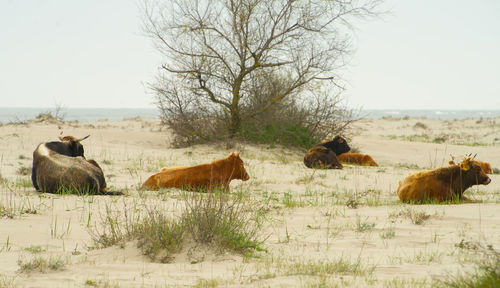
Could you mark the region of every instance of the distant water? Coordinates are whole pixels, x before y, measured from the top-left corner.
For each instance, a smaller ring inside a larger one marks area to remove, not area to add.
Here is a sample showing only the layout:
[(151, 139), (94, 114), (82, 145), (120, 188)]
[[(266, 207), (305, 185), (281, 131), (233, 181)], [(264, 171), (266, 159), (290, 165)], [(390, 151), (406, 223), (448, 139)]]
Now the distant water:
[[(115, 108), (69, 108), (63, 109), (61, 113), (65, 115), (64, 119), (68, 121), (78, 120), (77, 121), (89, 122), (101, 120), (110, 120), (117, 121), (129, 118), (139, 117), (148, 118), (155, 118), (159, 117), (159, 111), (155, 108)], [(42, 113), (50, 112), (55, 115), (55, 108), (0, 108), (0, 123), (16, 122), (30, 120)]]
[(384, 117), (401, 118), (409, 117), (412, 118), (423, 118), (445, 120), (458, 120), (474, 118), (493, 118), (500, 117), (500, 110), (406, 110), (383, 109), (379, 110), (362, 110), (360, 114), (361, 117), (371, 119), (379, 119)]
[[(367, 109), (361, 111), (360, 116), (364, 118), (375, 119), (379, 119), (384, 117), (403, 118), (407, 117), (414, 118), (423, 118), (447, 120), (474, 118), (489, 118), (500, 117), (500, 110), (399, 110), (389, 109), (373, 110)], [(103, 120), (110, 120), (117, 121), (129, 118), (139, 117), (148, 118), (155, 118), (159, 117), (159, 111), (155, 108), (143, 108), (139, 109), (131, 108), (67, 108), (62, 111), (65, 115), (64, 119), (68, 121), (76, 120), (85, 122)], [(54, 113), (54, 108), (0, 108), (0, 123), (19, 122), (33, 119), (41, 113), (49, 112)]]

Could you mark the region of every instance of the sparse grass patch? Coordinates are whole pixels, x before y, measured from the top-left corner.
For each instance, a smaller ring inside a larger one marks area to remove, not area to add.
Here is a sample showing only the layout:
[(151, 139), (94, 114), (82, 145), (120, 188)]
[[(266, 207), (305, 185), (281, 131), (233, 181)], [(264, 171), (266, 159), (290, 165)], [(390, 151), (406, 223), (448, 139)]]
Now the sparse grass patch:
[(232, 195), (217, 191), (213, 193), (191, 193), (187, 194), (186, 203), (186, 208), (182, 216), (183, 222), (186, 226), (188, 231), (196, 242), (208, 244), (209, 243), (215, 244), (219, 248), (232, 250), (239, 253), (246, 254), (251, 253), (256, 250), (263, 250), (262, 246), (262, 240), (259, 240), (259, 234), (267, 209), (257, 203), (250, 203), (240, 195)]
[(372, 274), (376, 266), (362, 264), (360, 259), (353, 261), (343, 257), (341, 257), (335, 260), (309, 260), (305, 261), (302, 259), (292, 259), (289, 261), (277, 261), (276, 266), (276, 274), (290, 276), (300, 275), (315, 276), (323, 276), (339, 274), (343, 275), (347, 274), (351, 274), (355, 276), (367, 276)]
[(37, 271), (40, 272), (47, 272), (49, 269), (53, 271), (62, 270), (67, 262), (60, 257), (55, 257), (51, 256), (48, 258), (41, 256), (34, 256), (33, 258), (27, 261), (23, 259), (18, 260), (19, 271), (25, 273), (29, 273)]
[(19, 178), (17, 178), (14, 183), (15, 188), (33, 188), (33, 183), (32, 185), (31, 179), (23, 177)]
[(292, 194), (293, 193), (289, 193), (285, 192), (283, 195), (282, 203), (285, 207), (289, 208), (293, 208), (299, 206), (301, 206), (300, 203), (295, 200)]
[(410, 220), (413, 224), (417, 225), (421, 225), (422, 224), (429, 219), (431, 215), (428, 214), (424, 211), (418, 211), (410, 207), (405, 207), (398, 210), (400, 211), (395, 211), (389, 214), (389, 218), (392, 219), (396, 219), (400, 217), (406, 218)]
[(16, 199), (11, 193), (9, 198), (2, 201), (4, 199), (0, 199), (0, 218), (8, 218), (12, 219), (18, 216), (25, 214), (37, 214), (38, 212), (37, 208), (30, 202), (29, 197), (26, 197), (21, 200)]
[(219, 283), (217, 279), (199, 279), (197, 283), (194, 287), (195, 288), (209, 288), (218, 287), (219, 285)]
[(385, 239), (391, 239), (395, 237), (395, 233), (396, 234), (394, 229), (393, 228), (389, 228), (391, 229), (386, 230), (381, 233), (380, 234), (380, 238)]
[(24, 154), (20, 154), (18, 157), (19, 160), (25, 160), (32, 159), (28, 157), (23, 155)]
[(401, 287), (410, 288), (417, 288), (428, 287), (428, 283), (427, 279), (402, 278), (396, 277), (398, 278), (392, 278), (394, 279), (384, 281), (384, 283), (382, 287), (391, 288), (403, 288)]
[(381, 194), (382, 191), (377, 189), (367, 189), (367, 190), (357, 193), (353, 195), (350, 195), (346, 203), (346, 206), (350, 208), (354, 209), (358, 208), (358, 206), (363, 204), (367, 206), (379, 206), (383, 204), (380, 198)]
[(418, 164), (408, 163), (397, 163), (395, 167), (398, 168), (416, 169), (418, 170), (423, 169), (423, 168), (417, 165)]
[(421, 122), (417, 122), (413, 127), (415, 129), (424, 129), (424, 130), (428, 129), (428, 126), (425, 124)]
[(10, 236), (7, 236), (7, 237), (6, 241), (4, 245), (0, 247), (0, 252), (4, 252), (5, 251), (7, 252), (11, 250), (12, 248), (12, 244), (10, 240)]
[[(259, 239), (259, 234), (266, 209), (257, 203), (249, 203), (248, 199), (243, 199), (243, 193), (228, 194), (220, 191), (212, 193), (183, 192), (181, 197), (185, 205), (179, 218), (175, 219), (165, 214), (162, 209), (148, 204), (138, 210), (135, 206), (130, 208), (126, 206), (120, 210), (116, 210), (107, 205), (101, 224), (90, 228), (89, 232), (96, 247), (106, 247), (126, 242), (137, 238), (141, 251), (155, 261), (168, 262), (173, 259), (173, 254), (181, 250), (185, 242), (191, 239), (196, 243), (208, 244), (221, 251), (228, 250), (247, 255), (252, 254), (255, 250), (259, 251), (264, 250), (261, 246), (263, 242)], [(139, 211), (148, 211), (143, 214)]]
[(16, 172), (19, 176), (20, 175), (24, 176), (31, 175), (31, 168), (22, 166), (20, 167), (16, 170)]
[(481, 246), (479, 251), (482, 255), (476, 260), (478, 264), (475, 271), (467, 273), (448, 276), (446, 280), (442, 281), (436, 281), (435, 286), (443, 287), (462, 288), (489, 288), (500, 287), (500, 253), (492, 248), (485, 248)]
[(365, 218), (365, 220), (361, 220), (361, 217), (358, 215), (356, 218), (355, 228), (356, 232), (363, 233), (361, 232), (366, 232), (372, 230), (375, 226), (376, 224), (372, 222), (369, 222), (367, 221), (368, 217)]
[(108, 280), (93, 280), (89, 279), (85, 281), (85, 286), (88, 287), (92, 287), (109, 288), (118, 288), (120, 287), (118, 284), (112, 283)]
[(37, 254), (41, 252), (45, 251), (41, 246), (37, 245), (31, 245), (31, 246), (24, 248), (24, 250), (29, 252), (33, 254)]
[(407, 263), (416, 263), (427, 264), (427, 265), (431, 263), (441, 263), (441, 258), (443, 255), (443, 253), (436, 250), (437, 251), (428, 251), (426, 249), (422, 250), (419, 250), (415, 252), (413, 256), (408, 256), (407, 259)]
[(305, 175), (300, 177), (295, 180), (295, 184), (308, 184), (314, 181), (314, 173), (315, 175), (314, 171), (313, 173), (309, 175)]
[(135, 236), (138, 240), (138, 247), (140, 247), (143, 254), (148, 256), (154, 261), (158, 260), (163, 263), (167, 263), (174, 259), (173, 258), (172, 254), (179, 252), (182, 248), (183, 235), (184, 231), (183, 227), (179, 222), (174, 221), (158, 210), (152, 210), (148, 212), (148, 216), (144, 217), (140, 223), (134, 228), (134, 232)]
[(346, 206), (349, 208), (353, 209), (357, 209), (360, 203), (356, 199), (350, 198), (346, 201)]

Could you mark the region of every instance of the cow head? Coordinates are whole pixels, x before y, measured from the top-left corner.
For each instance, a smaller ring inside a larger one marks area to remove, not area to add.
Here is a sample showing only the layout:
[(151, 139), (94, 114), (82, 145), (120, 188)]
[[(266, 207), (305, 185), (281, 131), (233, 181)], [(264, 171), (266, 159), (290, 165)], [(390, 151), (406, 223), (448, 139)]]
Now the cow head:
[(80, 142), (88, 138), (91, 135), (89, 135), (79, 139), (74, 138), (76, 137), (70, 136), (58, 137), (65, 147), (66, 148), (62, 151), (55, 151), (61, 154), (66, 155), (71, 157), (75, 157), (80, 156), (85, 158), (84, 155), (84, 150), (83, 146)]
[(243, 161), (240, 157), (238, 152), (232, 152), (228, 157), (232, 166), (232, 174), (235, 180), (236, 179), (240, 179), (244, 181), (248, 181), (250, 177), (246, 171)]
[(322, 145), (328, 148), (333, 151), (337, 155), (348, 152), (350, 148), (345, 139), (339, 135), (336, 135), (333, 139), (333, 140), (326, 142), (322, 141)]
[(490, 184), (491, 180), (486, 174), (481, 167), (476, 161), (471, 160), (471, 157), (467, 157), (463, 162), (457, 164), (462, 170), (465, 176), (465, 181), (470, 183), (477, 184), (481, 184), (485, 185)]
[[(490, 163), (486, 162), (478, 161), (479, 160), (474, 160), (475, 156), (468, 162), (473, 162), (479, 166), (480, 166), (484, 173), (487, 174), (493, 174), (493, 172)], [(452, 160), (449, 161), (449, 164), (451, 165), (457, 165), (459, 166), (464, 165), (460, 162), (457, 164), (455, 164), (454, 157), (454, 156), (450, 154)], [(467, 156), (465, 156), (465, 159), (470, 158), (471, 153)]]

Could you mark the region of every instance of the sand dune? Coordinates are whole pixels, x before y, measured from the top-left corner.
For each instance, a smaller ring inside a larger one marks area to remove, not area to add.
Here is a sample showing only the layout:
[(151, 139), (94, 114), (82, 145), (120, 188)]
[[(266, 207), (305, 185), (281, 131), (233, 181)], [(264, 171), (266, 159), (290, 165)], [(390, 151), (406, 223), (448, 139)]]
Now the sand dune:
[[(490, 175), (492, 182), (487, 186), (473, 186), (466, 194), (470, 202), (452, 205), (409, 205), (400, 203), (395, 192), (398, 180), (415, 171), (447, 165), (450, 155), (477, 154), (476, 159), (490, 162), (493, 168), (500, 168), (500, 119), (445, 121), (422, 119), (400, 119), (362, 120), (354, 124), (351, 145), (372, 156), (381, 167), (362, 167), (349, 165), (343, 170), (310, 170), (302, 164), (303, 152), (278, 146), (238, 144), (232, 149), (226, 149), (225, 145), (200, 145), (179, 149), (172, 149), (168, 132), (161, 129), (159, 119), (132, 119), (121, 121), (76, 122), (53, 124), (44, 123), (10, 124), (0, 126), (0, 274), (0, 287), (162, 287), (166, 286), (231, 287), (305, 287), (317, 285), (347, 287), (431, 287), (433, 281), (454, 275), (459, 271), (472, 271), (479, 256), (473, 247), (492, 245), (493, 249), (500, 249), (500, 175)], [(231, 252), (220, 253), (208, 247), (188, 246), (169, 263), (155, 263), (141, 253), (134, 241), (103, 249), (95, 249), (88, 230), (94, 225), (98, 225), (107, 205), (118, 211), (130, 206), (154, 203), (167, 213), (176, 214), (182, 205), (177, 189), (155, 192), (136, 190), (145, 179), (163, 167), (194, 165), (225, 157), (231, 150), (239, 150), (251, 179), (245, 182), (236, 180), (231, 183), (231, 191), (245, 193), (250, 200), (266, 202), (270, 210), (262, 231), (266, 251), (248, 258)], [(86, 196), (39, 194), (32, 187), (29, 172), (33, 150), (39, 143), (57, 139), (61, 132), (78, 137), (90, 134), (90, 138), (83, 142), (86, 156), (100, 163), (109, 187), (126, 192), (126, 196)], [(54, 269), (22, 271), (21, 266), (37, 258), (53, 263)], [(327, 269), (336, 263), (347, 263), (350, 268), (343, 272)]]

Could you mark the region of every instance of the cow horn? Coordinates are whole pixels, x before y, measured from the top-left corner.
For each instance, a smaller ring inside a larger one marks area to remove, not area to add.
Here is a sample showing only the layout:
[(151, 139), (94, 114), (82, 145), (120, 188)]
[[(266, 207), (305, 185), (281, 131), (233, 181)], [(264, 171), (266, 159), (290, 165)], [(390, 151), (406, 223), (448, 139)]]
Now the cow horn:
[(477, 152), (472, 158), (473, 161), (477, 155)]
[(80, 139), (76, 140), (78, 142), (82, 141), (86, 139), (90, 136), (90, 134)]

